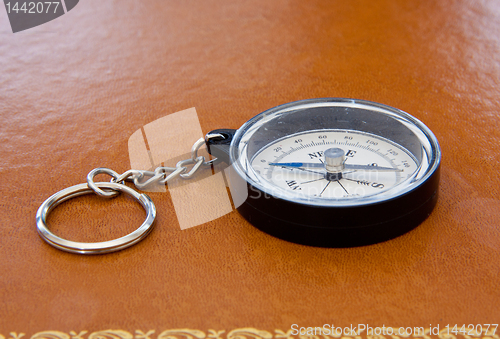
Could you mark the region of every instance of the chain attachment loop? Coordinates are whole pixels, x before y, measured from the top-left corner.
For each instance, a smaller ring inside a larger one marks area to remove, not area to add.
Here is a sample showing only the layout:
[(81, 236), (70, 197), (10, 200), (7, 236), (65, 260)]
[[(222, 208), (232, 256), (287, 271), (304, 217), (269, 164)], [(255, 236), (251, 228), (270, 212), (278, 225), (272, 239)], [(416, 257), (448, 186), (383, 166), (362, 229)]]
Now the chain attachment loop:
[(110, 169), (106, 168), (94, 168), (87, 176), (87, 183), (88, 187), (94, 191), (98, 195), (105, 198), (112, 198), (118, 196), (119, 192), (115, 190), (108, 190), (104, 191), (96, 185), (94, 181), (94, 177), (99, 174), (108, 174), (113, 178), (110, 182), (117, 182), (121, 176), (116, 172)]
[[(191, 160), (194, 162), (198, 162), (198, 150), (211, 139), (217, 138), (221, 138), (225, 139), (223, 135), (219, 133), (214, 133), (212, 134), (208, 134), (204, 137), (206, 138), (201, 138), (196, 142), (193, 145), (191, 151)], [(217, 158), (207, 161), (203, 158), (203, 162), (202, 165), (206, 167), (211, 166), (216, 160), (217, 162)]]

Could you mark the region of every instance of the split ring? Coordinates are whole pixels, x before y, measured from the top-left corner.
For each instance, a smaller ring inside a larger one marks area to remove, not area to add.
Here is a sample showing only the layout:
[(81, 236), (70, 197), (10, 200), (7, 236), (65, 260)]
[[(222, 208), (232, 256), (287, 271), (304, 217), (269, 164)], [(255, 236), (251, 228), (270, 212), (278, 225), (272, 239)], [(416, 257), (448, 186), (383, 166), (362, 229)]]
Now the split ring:
[(101, 254), (108, 253), (124, 249), (133, 245), (145, 238), (151, 232), (156, 216), (156, 208), (149, 196), (137, 192), (129, 187), (122, 184), (110, 182), (99, 182), (94, 184), (99, 188), (105, 188), (126, 193), (133, 197), (142, 205), (145, 210), (147, 215), (145, 220), (140, 227), (131, 233), (122, 237), (113, 240), (102, 242), (87, 243), (70, 241), (59, 237), (54, 234), (47, 228), (46, 219), (49, 213), (58, 205), (68, 200), (76, 197), (94, 192), (86, 183), (73, 186), (62, 190), (49, 197), (39, 208), (36, 215), (37, 230), (40, 236), (49, 244), (61, 250), (68, 252), (82, 254)]

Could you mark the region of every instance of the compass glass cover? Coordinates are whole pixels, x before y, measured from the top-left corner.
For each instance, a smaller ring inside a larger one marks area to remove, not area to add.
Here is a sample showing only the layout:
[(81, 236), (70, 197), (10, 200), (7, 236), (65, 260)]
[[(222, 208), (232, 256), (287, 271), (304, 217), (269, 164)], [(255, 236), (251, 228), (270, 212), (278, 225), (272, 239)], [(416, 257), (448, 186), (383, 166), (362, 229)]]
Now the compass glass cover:
[(427, 179), (439, 165), (440, 153), (438, 142), (430, 130), (421, 122), (407, 113), (391, 107), (367, 101), (347, 99), (311, 99), (278, 106), (262, 113), (245, 123), (235, 134), (230, 151), (233, 167), (250, 185), (272, 196), (299, 203), (326, 206), (353, 206), (374, 203), (398, 197), (415, 188)]

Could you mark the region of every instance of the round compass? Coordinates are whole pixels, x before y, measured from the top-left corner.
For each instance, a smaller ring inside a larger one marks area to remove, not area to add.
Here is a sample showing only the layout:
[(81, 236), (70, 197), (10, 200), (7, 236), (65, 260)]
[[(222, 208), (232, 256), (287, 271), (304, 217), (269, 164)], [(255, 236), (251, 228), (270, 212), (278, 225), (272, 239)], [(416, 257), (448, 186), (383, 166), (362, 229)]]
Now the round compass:
[(207, 141), (211, 153), (231, 164), (230, 189), (237, 209), (248, 221), (261, 230), (282, 239), (306, 245), (333, 247), (344, 247), (366, 245), (394, 238), (414, 228), (429, 215), (437, 201), (441, 152), (436, 138), (423, 123), (401, 110), (371, 102), (349, 99), (311, 99), (285, 104), (266, 111), (254, 117), (237, 130), (217, 130), (208, 134), (218, 133), (220, 137)]

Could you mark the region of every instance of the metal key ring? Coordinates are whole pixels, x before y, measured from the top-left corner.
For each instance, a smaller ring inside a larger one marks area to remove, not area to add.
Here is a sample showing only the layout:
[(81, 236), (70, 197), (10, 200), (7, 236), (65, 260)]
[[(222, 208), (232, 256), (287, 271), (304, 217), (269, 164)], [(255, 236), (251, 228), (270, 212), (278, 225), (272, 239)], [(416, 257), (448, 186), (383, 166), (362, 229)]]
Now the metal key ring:
[(145, 238), (151, 231), (156, 215), (156, 208), (149, 196), (139, 193), (125, 185), (117, 183), (107, 182), (99, 182), (94, 184), (100, 188), (106, 188), (126, 193), (133, 197), (142, 205), (145, 210), (147, 215), (145, 220), (141, 226), (131, 233), (122, 237), (112, 240), (103, 242), (87, 243), (70, 241), (59, 237), (52, 233), (46, 226), (46, 219), (51, 210), (61, 203), (76, 197), (94, 192), (86, 183), (73, 186), (62, 190), (49, 197), (39, 208), (36, 215), (37, 230), (42, 238), (51, 245), (61, 250), (68, 252), (82, 254), (101, 254), (108, 253), (124, 249), (133, 245)]

